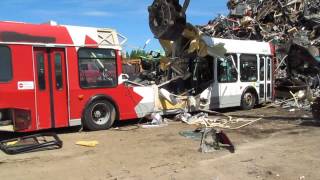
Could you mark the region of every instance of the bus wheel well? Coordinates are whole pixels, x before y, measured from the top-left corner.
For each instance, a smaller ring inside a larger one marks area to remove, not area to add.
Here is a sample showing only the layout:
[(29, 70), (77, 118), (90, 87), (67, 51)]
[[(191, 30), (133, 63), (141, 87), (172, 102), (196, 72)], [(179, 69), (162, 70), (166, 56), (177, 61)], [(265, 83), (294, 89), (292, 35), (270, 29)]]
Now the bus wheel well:
[(116, 117), (115, 121), (117, 121), (118, 120), (120, 116), (119, 115), (119, 108), (115, 101), (110, 96), (104, 95), (96, 95), (92, 97), (88, 100), (88, 101), (84, 107), (84, 109), (82, 111), (82, 120), (84, 117), (85, 109), (89, 107), (90, 105), (91, 104), (96, 101), (102, 100), (110, 102), (114, 107), (116, 111)]

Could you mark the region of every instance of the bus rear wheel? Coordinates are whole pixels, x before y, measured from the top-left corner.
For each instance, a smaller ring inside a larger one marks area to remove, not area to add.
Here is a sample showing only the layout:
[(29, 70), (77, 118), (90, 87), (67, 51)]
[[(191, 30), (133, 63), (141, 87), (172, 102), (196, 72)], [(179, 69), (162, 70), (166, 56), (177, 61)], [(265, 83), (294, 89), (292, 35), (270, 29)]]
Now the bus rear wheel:
[(249, 110), (253, 108), (255, 106), (256, 102), (256, 98), (255, 94), (250, 91), (245, 92), (242, 96), (241, 103), (241, 108), (244, 110)]
[(85, 109), (83, 122), (83, 126), (85, 129), (94, 131), (95, 130), (102, 130), (109, 129), (113, 124), (115, 120), (116, 116), (116, 111), (114, 106), (109, 101), (103, 100), (98, 100), (93, 102)]

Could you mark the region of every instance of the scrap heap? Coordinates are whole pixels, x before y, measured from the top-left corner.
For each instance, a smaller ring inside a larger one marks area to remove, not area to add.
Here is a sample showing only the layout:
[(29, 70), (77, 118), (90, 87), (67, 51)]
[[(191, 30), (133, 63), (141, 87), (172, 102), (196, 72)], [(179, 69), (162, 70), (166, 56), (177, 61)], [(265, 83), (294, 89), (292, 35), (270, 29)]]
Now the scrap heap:
[(201, 31), (211, 36), (215, 37), (235, 39), (246, 39), (271, 42), (275, 45), (277, 58), (276, 59), (278, 65), (275, 69), (276, 77), (276, 86), (279, 97), (283, 96), (283, 92), (296, 92), (300, 90), (307, 90), (306, 94), (312, 99), (319, 96), (320, 68), (320, 56), (319, 52), (320, 44), (320, 0), (231, 0), (226, 4), (230, 12), (228, 17), (220, 16), (210, 21), (206, 26), (198, 26)]
[(208, 23), (208, 25), (200, 26), (201, 31), (205, 32), (211, 36), (230, 39), (249, 39), (263, 41), (271, 41), (278, 44), (285, 43), (291, 40), (300, 45), (305, 46), (320, 46), (320, 40), (319, 36), (320, 30), (320, 0), (230, 0), (227, 5), (230, 12), (227, 17), (221, 16), (216, 18)]
[(160, 42), (165, 51), (166, 56), (160, 60), (160, 70), (157, 74), (161, 77), (160, 84), (165, 83), (162, 87), (171, 92), (178, 95), (182, 94), (197, 95), (207, 88), (208, 88), (212, 81), (212, 71), (213, 55), (223, 56), (227, 52), (222, 45), (212, 45), (204, 40), (202, 35), (203, 33), (196, 27), (187, 22), (186, 17), (186, 13), (190, 0), (186, 0), (181, 7), (178, 0), (155, 0), (152, 5), (148, 7), (149, 13), (149, 23), (151, 31)]
[[(210, 61), (210, 57), (215, 56), (223, 56), (224, 52), (223, 47), (213, 46), (206, 41), (206, 37), (211, 37), (231, 39), (252, 40), (272, 42), (276, 49), (276, 56), (275, 60), (277, 67), (274, 68), (276, 79), (276, 90), (278, 97), (292, 96), (292, 94), (302, 91), (299, 95), (310, 102), (320, 95), (320, 55), (319, 51), (320, 47), (320, 0), (231, 0), (226, 4), (230, 12), (228, 16), (220, 16), (210, 21), (207, 25), (201, 26), (194, 26), (186, 22), (186, 11), (190, 0), (186, 0), (181, 7), (178, 0), (155, 0), (149, 8), (149, 22), (151, 31), (160, 42), (166, 52), (167, 62), (165, 67), (171, 71), (164, 80), (172, 79), (172, 75), (177, 75), (189, 80), (188, 85), (199, 92), (210, 84), (210, 76), (202, 73), (211, 71), (205, 67), (210, 67)], [(198, 71), (198, 75), (193, 73)], [(203, 62), (198, 65), (197, 62)]]

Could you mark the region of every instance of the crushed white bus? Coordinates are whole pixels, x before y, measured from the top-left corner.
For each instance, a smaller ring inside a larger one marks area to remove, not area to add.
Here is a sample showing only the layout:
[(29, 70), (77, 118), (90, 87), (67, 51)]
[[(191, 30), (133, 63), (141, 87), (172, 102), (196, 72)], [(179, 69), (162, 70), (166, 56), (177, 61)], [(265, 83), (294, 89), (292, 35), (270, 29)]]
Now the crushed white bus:
[(264, 42), (260, 42), (249, 40), (238, 40), (211, 38), (211, 43), (215, 45), (216, 44), (222, 43), (227, 51), (226, 57), (217, 57), (213, 54), (208, 53), (214, 57), (214, 63), (212, 63), (213, 81), (212, 85), (201, 94), (201, 99), (200, 103), (201, 109), (213, 109), (239, 106), (243, 109), (252, 109), (255, 105), (270, 101), (272, 100), (273, 90), (273, 70), (274, 48), (270, 43)]

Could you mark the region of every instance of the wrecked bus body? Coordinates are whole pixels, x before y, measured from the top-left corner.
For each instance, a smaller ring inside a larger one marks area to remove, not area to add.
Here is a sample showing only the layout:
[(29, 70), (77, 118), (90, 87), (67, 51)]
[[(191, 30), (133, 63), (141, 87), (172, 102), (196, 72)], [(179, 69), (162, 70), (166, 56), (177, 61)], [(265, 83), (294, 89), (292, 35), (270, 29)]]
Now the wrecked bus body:
[[(212, 20), (206, 25), (196, 27), (186, 22), (184, 31), (176, 31), (175, 34), (181, 33), (171, 40), (171, 47), (168, 39), (155, 35), (166, 50), (167, 48), (167, 58), (171, 57), (177, 59), (183, 59), (188, 62), (188, 58), (195, 59), (200, 59), (206, 56), (208, 45), (204, 43), (199, 37), (204, 36), (215, 38), (242, 40), (251, 40), (263, 42), (270, 42), (275, 48), (274, 68), (273, 70), (275, 86), (274, 96), (278, 98), (292, 98), (296, 93), (300, 94), (304, 94), (302, 101), (308, 101), (308, 108), (320, 94), (319, 77), (320, 71), (319, 66), (320, 52), (320, 32), (320, 13), (320, 0), (265, 0), (261, 1), (253, 0), (230, 0), (227, 4), (230, 13), (226, 16), (221, 15)], [(164, 31), (169, 29), (158, 26), (155, 28), (161, 28)], [(223, 57), (217, 52), (214, 57)], [(155, 26), (151, 22), (150, 27)], [(304, 104), (297, 106), (306, 106)]]
[[(214, 69), (213, 82), (211, 86), (207, 90), (208, 95), (211, 94), (208, 109), (231, 107), (240, 106), (244, 109), (251, 109), (257, 104), (259, 104), (271, 101), (273, 96), (273, 70), (274, 66), (273, 61), (274, 55), (272, 46), (268, 43), (253, 41), (234, 40), (226, 39), (212, 38), (213, 43), (222, 43), (227, 51), (226, 56), (222, 57), (213, 56), (214, 61), (213, 65)], [(205, 96), (206, 92), (205, 92), (200, 95)]]
[[(278, 66), (275, 68), (276, 84), (276, 96), (281, 97), (285, 97), (290, 96), (289, 91), (295, 92), (299, 90), (305, 90), (309, 87), (315, 91), (319, 86), (317, 85), (319, 70), (319, 34), (320, 21), (319, 0), (282, 0), (276, 1), (270, 0), (256, 1), (248, 0), (242, 1), (234, 0), (230, 0), (227, 5), (230, 12), (227, 17), (220, 16), (211, 21), (206, 25), (199, 27), (203, 32), (211, 36), (215, 37), (246, 40), (248, 39), (271, 42), (276, 46), (276, 58)], [(288, 96), (283, 96), (285, 90)]]
[[(274, 56), (272, 46), (268, 43), (253, 41), (234, 40), (214, 38), (206, 36), (204, 39), (208, 47), (214, 47), (223, 45), (225, 54), (222, 57), (215, 54), (216, 50), (207, 50), (207, 54), (204, 58), (188, 59), (174, 59), (175, 62), (169, 63), (167, 71), (173, 74), (171, 79), (161, 84), (158, 84), (160, 101), (164, 99), (170, 103), (172, 109), (203, 110), (240, 106), (244, 109), (251, 109), (257, 104), (268, 102), (272, 101), (273, 91), (273, 70), (274, 66), (273, 62)], [(179, 67), (183, 73), (174, 76), (173, 70), (170, 70), (170, 66), (175, 69), (179, 60)], [(187, 102), (179, 105), (183, 98)], [(169, 107), (164, 107), (165, 110)]]
[[(169, 18), (168, 16), (155, 16), (155, 14), (160, 13), (165, 9), (172, 12), (167, 14), (185, 14), (185, 10), (175, 1), (166, 1), (156, 0), (149, 8), (149, 24), (151, 30), (159, 41), (165, 51), (166, 56), (160, 60), (161, 74), (163, 84), (158, 84), (160, 89), (164, 89), (173, 97), (188, 96), (194, 98), (197, 103), (195, 109), (210, 109), (239, 106), (245, 109), (251, 109), (255, 104), (271, 101), (273, 93), (273, 62), (274, 52), (273, 47), (269, 43), (253, 41), (242, 41), (217, 38), (210, 36), (197, 27), (189, 23), (183, 23), (176, 21), (171, 17), (171, 24), (164, 23), (160, 25), (158, 22), (163, 22)], [(170, 37), (161, 35), (171, 33), (174, 35)], [(182, 7), (187, 7), (188, 1), (186, 1)], [(171, 9), (166, 9), (167, 6), (176, 7)], [(177, 102), (173, 100), (170, 102)]]
[[(173, 97), (188, 96), (194, 98), (197, 103), (195, 109), (199, 110), (204, 109), (211, 109), (240, 106), (244, 109), (249, 109), (260, 103), (271, 101), (273, 93), (273, 64), (274, 50), (270, 43), (253, 41), (244, 41), (215, 38), (203, 32), (200, 28), (187, 23), (172, 20), (171, 24), (164, 23), (160, 25), (155, 22), (164, 22), (171, 17), (165, 16), (155, 16), (155, 14), (161, 13), (170, 3), (170, 7), (174, 6), (176, 8), (166, 10), (173, 14), (184, 14), (185, 10), (175, 1), (166, 1), (156, 0), (149, 8), (149, 24), (151, 30), (159, 41), (167, 55), (160, 61), (160, 66), (164, 73), (158, 75), (162, 76), (163, 84), (159, 83), (159, 88), (164, 89)], [(161, 35), (171, 33), (174, 35), (170, 37)], [(187, 7), (188, 1), (184, 3), (183, 7)], [(179, 28), (174, 28), (174, 26), (179, 26)], [(157, 28), (157, 32), (153, 31)], [(185, 29), (181, 30), (182, 26)], [(168, 101), (175, 102), (174, 100)]]

